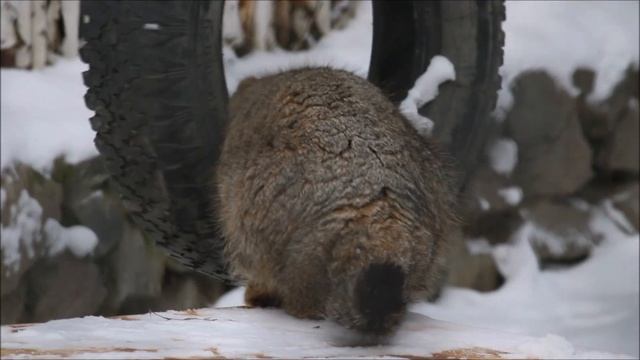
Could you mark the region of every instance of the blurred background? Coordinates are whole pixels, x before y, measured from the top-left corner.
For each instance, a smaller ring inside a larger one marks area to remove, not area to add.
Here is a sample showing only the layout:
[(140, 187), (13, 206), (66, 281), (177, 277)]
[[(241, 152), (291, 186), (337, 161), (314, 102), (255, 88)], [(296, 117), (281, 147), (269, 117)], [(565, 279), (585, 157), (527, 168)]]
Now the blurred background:
[[(503, 81), (491, 128), (481, 129), (489, 139), (482, 161), (463, 197), (463, 229), (455, 236), (449, 285), (435, 304), (417, 304), (413, 310), (439, 319), (529, 333), (556, 333), (581, 346), (638, 356), (639, 317), (638, 284), (639, 175), (640, 171), (638, 87), (639, 6), (637, 1), (507, 1), (505, 60), (500, 71)], [(186, 270), (169, 258), (135, 227), (111, 186), (95, 147), (88, 119), (93, 113), (84, 107), (82, 73), (88, 68), (78, 59), (80, 2), (52, 0), (32, 1), (2, 0), (1, 79), (1, 323), (34, 322), (88, 315), (108, 316), (211, 306), (229, 289), (217, 281)], [(369, 2), (332, 1), (226, 1), (224, 31), (226, 78), (231, 93), (242, 78), (299, 66), (328, 65), (366, 76), (371, 45), (371, 10)], [(222, 305), (239, 304), (240, 289), (222, 299)]]

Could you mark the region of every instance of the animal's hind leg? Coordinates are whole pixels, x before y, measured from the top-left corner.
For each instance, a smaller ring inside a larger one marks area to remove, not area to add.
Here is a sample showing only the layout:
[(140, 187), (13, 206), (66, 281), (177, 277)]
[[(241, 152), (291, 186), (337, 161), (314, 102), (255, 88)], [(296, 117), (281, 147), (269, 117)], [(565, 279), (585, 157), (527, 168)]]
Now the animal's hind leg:
[(265, 285), (254, 282), (250, 282), (247, 287), (245, 293), (245, 303), (250, 306), (255, 307), (280, 307), (282, 303), (280, 296), (272, 289)]

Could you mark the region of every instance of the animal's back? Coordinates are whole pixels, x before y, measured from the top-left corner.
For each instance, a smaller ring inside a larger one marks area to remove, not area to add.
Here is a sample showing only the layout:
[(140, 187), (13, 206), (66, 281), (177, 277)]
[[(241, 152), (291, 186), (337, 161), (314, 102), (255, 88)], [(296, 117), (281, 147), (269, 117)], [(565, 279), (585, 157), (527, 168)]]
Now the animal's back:
[(366, 331), (387, 332), (399, 321), (406, 302), (434, 289), (440, 267), (444, 237), (452, 219), (452, 197), (446, 173), (433, 146), (418, 135), (379, 90), (365, 80), (343, 71), (321, 68), (291, 71), (243, 83), (231, 100), (231, 119), (217, 173), (221, 223), (227, 239), (227, 254), (236, 273), (248, 281), (247, 300), (258, 305), (282, 305), (285, 310), (299, 317), (330, 317), (347, 326)]

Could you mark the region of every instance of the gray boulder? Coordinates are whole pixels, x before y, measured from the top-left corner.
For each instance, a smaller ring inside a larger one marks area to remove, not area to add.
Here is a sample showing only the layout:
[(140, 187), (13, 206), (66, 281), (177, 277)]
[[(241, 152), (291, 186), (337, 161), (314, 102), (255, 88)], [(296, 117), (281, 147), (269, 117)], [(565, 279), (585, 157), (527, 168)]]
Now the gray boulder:
[(596, 160), (598, 167), (608, 172), (617, 171), (622, 171), (636, 174), (640, 173), (640, 147), (639, 143), (640, 125), (640, 115), (637, 98), (630, 98), (626, 109), (620, 113), (620, 117), (616, 120), (613, 128), (611, 132), (604, 142), (602, 149), (599, 153)]
[(110, 293), (105, 309), (106, 313), (115, 313), (125, 301), (143, 302), (147, 303), (157, 296), (161, 294), (166, 259), (166, 255), (151, 242), (146, 240), (141, 232), (130, 224), (126, 224), (123, 239), (107, 257), (106, 270), (111, 280), (109, 284)]
[(52, 319), (67, 318), (96, 314), (106, 295), (106, 289), (101, 275), (98, 266), (87, 260), (80, 260), (68, 255), (63, 255), (48, 262), (40, 262), (30, 270), (29, 275), (30, 288), (29, 305), (32, 311), (28, 321), (35, 322), (40, 322)]
[(94, 232), (98, 238), (98, 243), (94, 251), (94, 255), (99, 257), (104, 255), (115, 247), (117, 243), (123, 239), (126, 223), (126, 212), (122, 206), (120, 200), (115, 198), (113, 194), (101, 190), (97, 190), (85, 197), (69, 205), (78, 220), (79, 224), (86, 226)]
[(640, 190), (639, 192), (640, 182), (637, 178), (632, 180), (623, 182), (599, 181), (594, 181), (580, 191), (580, 197), (589, 203), (594, 206), (600, 206), (606, 202), (610, 202), (613, 209), (619, 211), (625, 219), (626, 224), (620, 224), (624, 231), (631, 227), (637, 233), (640, 229)]
[(640, 185), (638, 181), (635, 181), (625, 186), (624, 190), (611, 197), (613, 206), (624, 214), (626, 219), (636, 232), (640, 231), (640, 189), (639, 191)]
[(499, 272), (492, 255), (489, 251), (473, 252), (469, 250), (468, 240), (460, 238), (453, 241), (449, 263), (448, 281), (448, 285), (473, 289), (482, 292), (496, 290), (503, 282), (503, 278)]
[(522, 217), (535, 225), (530, 240), (540, 262), (571, 262), (585, 258), (599, 239), (591, 231), (589, 226), (591, 215), (589, 208), (577, 206), (567, 201), (541, 200), (528, 205), (521, 209)]
[(522, 225), (523, 221), (522, 217), (516, 208), (510, 208), (505, 210), (483, 213), (475, 219), (464, 223), (464, 232), (467, 237), (472, 238), (483, 238), (487, 240), (492, 244), (498, 244), (508, 242), (514, 232)]
[(565, 90), (560, 89), (552, 78), (546, 73), (537, 71), (522, 74), (516, 80), (513, 87), (514, 104), (505, 121), (507, 135), (514, 139), (518, 145), (518, 161), (513, 176), (514, 181), (523, 189), (525, 198), (554, 195), (567, 195), (576, 191), (592, 177), (591, 167), (592, 157), (590, 148), (581, 129), (574, 101)]
[(24, 317), (24, 311), (27, 287), (25, 283), (22, 283), (21, 285), (15, 288), (12, 292), (5, 294), (0, 297), (0, 302), (2, 306), (0, 308), (0, 324), (10, 324), (22, 321)]

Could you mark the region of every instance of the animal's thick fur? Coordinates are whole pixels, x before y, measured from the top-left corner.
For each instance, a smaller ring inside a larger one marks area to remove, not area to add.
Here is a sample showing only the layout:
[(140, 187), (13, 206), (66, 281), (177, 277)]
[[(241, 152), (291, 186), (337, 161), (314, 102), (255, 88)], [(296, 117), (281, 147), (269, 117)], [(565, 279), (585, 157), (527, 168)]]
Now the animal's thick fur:
[(370, 333), (388, 333), (398, 324), (404, 313), (407, 302), (432, 295), (439, 290), (444, 263), (447, 233), (453, 222), (454, 195), (447, 172), (435, 147), (430, 141), (420, 137), (392, 103), (372, 84), (350, 73), (326, 68), (308, 68), (244, 81), (231, 99), (230, 110), (231, 118), (217, 171), (219, 220), (227, 242), (226, 253), (234, 274), (247, 281), (246, 299), (249, 304), (263, 306), (282, 306), (286, 312), (301, 318), (330, 318), (347, 327)]

